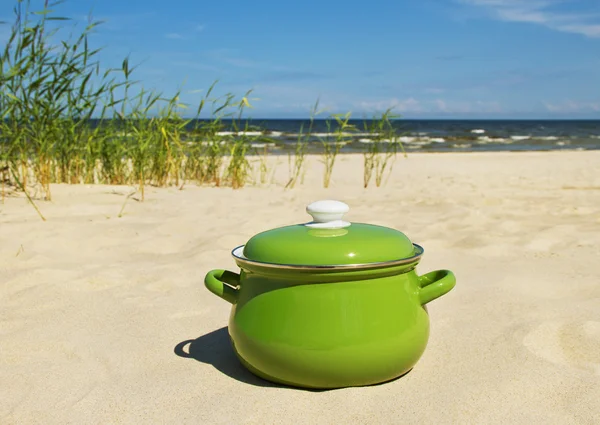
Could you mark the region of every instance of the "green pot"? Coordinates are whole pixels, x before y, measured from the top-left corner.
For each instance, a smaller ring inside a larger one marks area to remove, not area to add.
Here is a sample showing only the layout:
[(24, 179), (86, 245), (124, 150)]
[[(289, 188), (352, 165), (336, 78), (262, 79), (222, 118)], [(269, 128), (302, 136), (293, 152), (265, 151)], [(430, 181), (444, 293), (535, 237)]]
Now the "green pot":
[(338, 201), (318, 201), (308, 206), (307, 211), (314, 217), (312, 222), (282, 227), (257, 234), (244, 245), (233, 249), (232, 255), (241, 272), (237, 273), (221, 270), (210, 271), (205, 278), (205, 285), (213, 293), (233, 304), (229, 321), (229, 332), (234, 349), (241, 362), (253, 373), (267, 380), (286, 385), (321, 389), (371, 385), (391, 380), (411, 370), (424, 352), (429, 338), (429, 318), (425, 305), (454, 288), (456, 280), (452, 272), (443, 269), (418, 276), (415, 269), (424, 251), (398, 230), (362, 223), (349, 223), (342, 220), (349, 207)]

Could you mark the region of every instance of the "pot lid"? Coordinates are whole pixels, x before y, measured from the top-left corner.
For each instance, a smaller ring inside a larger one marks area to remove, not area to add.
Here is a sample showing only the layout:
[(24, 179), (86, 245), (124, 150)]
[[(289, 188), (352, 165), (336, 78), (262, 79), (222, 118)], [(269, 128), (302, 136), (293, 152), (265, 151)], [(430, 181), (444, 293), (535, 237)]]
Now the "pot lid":
[(232, 253), (236, 260), (255, 262), (292, 268), (301, 267), (362, 267), (411, 263), (419, 259), (423, 251), (421, 247), (413, 244), (405, 234), (392, 228), (371, 224), (346, 222), (343, 215), (349, 211), (349, 206), (345, 203), (333, 200), (321, 200), (308, 205), (305, 210), (314, 218), (311, 222), (280, 227), (257, 234), (248, 240), (246, 245), (236, 248)]

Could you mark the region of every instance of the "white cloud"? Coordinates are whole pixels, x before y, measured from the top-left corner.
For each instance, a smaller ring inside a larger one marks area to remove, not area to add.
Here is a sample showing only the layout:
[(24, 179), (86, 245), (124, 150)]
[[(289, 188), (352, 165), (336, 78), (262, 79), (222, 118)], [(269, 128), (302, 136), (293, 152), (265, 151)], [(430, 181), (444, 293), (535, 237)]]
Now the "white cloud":
[(421, 102), (411, 97), (407, 99), (399, 99), (395, 98), (382, 100), (353, 102), (353, 106), (358, 109), (366, 111), (382, 111), (391, 108), (397, 112), (422, 112), (423, 108)]
[(545, 102), (544, 104), (545, 108), (550, 112), (559, 113), (565, 113), (588, 112), (600, 112), (600, 102), (582, 102), (571, 100), (567, 100), (559, 103), (555, 103)]
[(503, 112), (501, 105), (495, 101), (456, 101), (440, 99), (437, 99), (430, 103), (430, 107), (428, 108), (428, 112), (459, 113), (499, 113)]
[(494, 101), (458, 101), (439, 99), (423, 101), (411, 97), (406, 99), (399, 99), (395, 98), (382, 100), (366, 101), (354, 102), (352, 107), (362, 111), (382, 111), (392, 107), (394, 112), (409, 113), (498, 113), (504, 112), (500, 104)]
[(528, 23), (542, 25), (548, 28), (558, 31), (579, 34), (591, 38), (596, 37), (600, 37), (600, 20), (597, 14), (587, 13), (560, 12), (555, 10), (555, 6), (565, 2), (565, 0), (456, 0), (461, 3), (478, 7), (485, 8), (490, 15), (494, 18), (502, 21)]
[(169, 33), (165, 34), (165, 37), (169, 39), (184, 39), (183, 35), (182, 35), (178, 33)]
[(194, 29), (197, 32), (201, 32), (205, 30), (206, 26), (202, 24), (197, 25)]

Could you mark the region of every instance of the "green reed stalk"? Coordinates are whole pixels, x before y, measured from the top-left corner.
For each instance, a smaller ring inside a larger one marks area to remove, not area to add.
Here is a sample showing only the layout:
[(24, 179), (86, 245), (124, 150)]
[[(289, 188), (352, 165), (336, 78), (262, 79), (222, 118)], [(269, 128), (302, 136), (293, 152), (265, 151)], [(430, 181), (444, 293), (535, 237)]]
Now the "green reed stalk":
[(248, 91), (236, 105), (238, 110), (237, 117), (232, 123), (232, 130), (239, 135), (231, 145), (230, 156), (230, 161), (227, 170), (227, 178), (233, 189), (237, 189), (244, 186), (250, 174), (250, 164), (246, 157), (252, 141), (256, 140), (256, 137), (250, 137), (246, 134), (251, 130), (247, 122), (246, 122), (240, 138), (240, 122), (245, 108), (252, 108), (248, 97), (251, 91)]
[(388, 164), (389, 163), (388, 173), (391, 175), (398, 148), (400, 146), (406, 155), (401, 142), (398, 141), (396, 131), (391, 120), (397, 117), (391, 114), (391, 110), (389, 108), (377, 122), (377, 126), (383, 134), (386, 141), (383, 151), (375, 157), (375, 182), (377, 187), (380, 187)]
[(46, 221), (46, 219), (41, 212), (33, 200), (23, 186), (17, 175), (13, 169), (13, 176), (15, 180), (17, 185), (24, 193), (28, 201), (33, 207), (42, 220), (42, 221)]
[[(349, 123), (351, 113), (349, 112), (345, 114), (336, 114), (332, 115), (337, 125), (336, 129), (334, 133), (333, 140), (329, 140), (329, 136), (322, 141), (323, 147), (323, 156), (322, 160), (325, 166), (323, 184), (325, 189), (329, 187), (335, 161), (340, 150), (349, 139), (346, 132), (355, 130), (355, 126)], [(331, 133), (331, 125), (330, 120), (327, 120), (328, 135)]]
[(266, 143), (261, 154), (258, 153), (258, 151), (255, 152), (257, 156), (259, 156), (260, 165), (259, 166), (260, 179), (260, 183), (264, 185), (267, 182), (269, 170), (268, 165), (267, 146)]
[[(231, 137), (218, 134), (224, 129), (223, 119), (232, 115), (232, 112), (228, 112), (229, 108), (235, 107), (234, 96), (229, 93), (224, 96), (210, 100), (207, 92), (207, 96), (201, 101), (199, 109), (204, 106), (209, 99), (212, 105), (211, 115), (211, 119), (200, 127), (200, 132), (203, 136), (203, 143), (205, 143), (205, 149), (203, 154), (204, 172), (204, 180), (200, 183), (212, 183), (218, 187), (222, 185), (222, 170), (224, 157), (227, 147), (231, 140)], [(209, 92), (214, 88), (214, 84), (210, 87)]]
[(243, 187), (249, 174), (249, 163), (246, 158), (249, 146), (249, 144), (246, 138), (242, 136), (242, 137), (236, 140), (231, 144), (230, 151), (230, 157), (226, 177), (228, 182), (234, 190)]
[(364, 126), (364, 130), (369, 133), (369, 137), (370, 141), (367, 145), (364, 153), (363, 154), (364, 158), (363, 179), (363, 187), (367, 188), (372, 177), (373, 171), (376, 165), (376, 158), (382, 149), (382, 146), (384, 137), (382, 131), (383, 120), (376, 119), (378, 118), (374, 116), (370, 122), (365, 121)]
[(166, 186), (172, 184), (179, 186), (180, 174), (185, 155), (183, 146), (181, 140), (181, 133), (190, 121), (183, 119), (179, 111), (181, 109), (186, 109), (188, 106), (179, 102), (180, 91), (169, 99), (161, 99), (167, 103), (160, 111), (153, 130), (158, 133), (158, 144), (154, 146), (151, 155), (151, 179), (156, 186)]
[(310, 139), (311, 140), (315, 117), (322, 112), (318, 109), (319, 103), (319, 98), (316, 102), (311, 110), (308, 130), (304, 134), (304, 124), (302, 124), (298, 135), (298, 137), (293, 155), (288, 155), (289, 179), (285, 187), (286, 188), (294, 188), (299, 178), (303, 175), (303, 171), (305, 162), (305, 157)]
[[(185, 163), (183, 167), (183, 182), (180, 189), (186, 184), (186, 180), (193, 180), (200, 184), (204, 183), (208, 180), (207, 175), (208, 162), (206, 158), (207, 149), (206, 145), (210, 145), (210, 140), (217, 131), (214, 129), (210, 129), (212, 121), (209, 121), (209, 125), (198, 121), (194, 121), (194, 126), (188, 134), (190, 140), (185, 146)], [(214, 82), (209, 88), (204, 96), (199, 103), (195, 118), (200, 118), (203, 111), (207, 103), (211, 101), (209, 98), (217, 82)]]
[(381, 117), (374, 117), (369, 125), (365, 123), (365, 128), (370, 134), (371, 143), (368, 144), (364, 155), (364, 187), (367, 187), (372, 177), (374, 170), (375, 174), (375, 183), (377, 187), (381, 186), (386, 169), (391, 173), (399, 146), (406, 155), (402, 143), (398, 139), (392, 120), (397, 117), (391, 114), (391, 108), (382, 113)]

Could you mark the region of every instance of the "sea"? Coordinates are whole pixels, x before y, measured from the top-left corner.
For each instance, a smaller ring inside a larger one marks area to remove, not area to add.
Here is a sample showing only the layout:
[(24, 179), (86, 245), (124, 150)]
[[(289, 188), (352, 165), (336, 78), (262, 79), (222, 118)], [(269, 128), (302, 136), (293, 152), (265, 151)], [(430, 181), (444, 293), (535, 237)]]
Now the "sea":
[[(392, 121), (398, 140), (406, 151), (435, 152), (553, 151), (558, 150), (600, 150), (600, 120), (465, 120), (401, 119)], [(310, 124), (310, 120), (294, 119), (253, 119), (247, 122), (254, 129), (246, 132), (250, 136), (264, 135), (266, 140), (257, 139), (252, 145), (256, 148), (263, 148), (271, 153), (286, 153), (293, 149), (303, 128), (305, 134)], [(371, 123), (367, 120), (349, 121), (355, 127), (355, 131), (345, 132), (347, 143), (340, 148), (340, 153), (349, 152), (363, 152), (368, 144), (373, 142), (372, 135), (364, 128)], [(314, 120), (312, 130), (312, 135), (308, 144), (308, 151), (318, 152), (322, 150), (323, 142), (333, 141), (333, 126), (325, 120)], [(233, 129), (229, 128), (221, 135), (231, 135)]]

